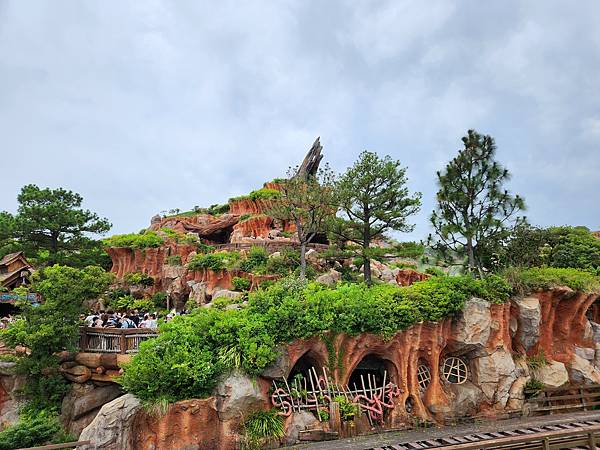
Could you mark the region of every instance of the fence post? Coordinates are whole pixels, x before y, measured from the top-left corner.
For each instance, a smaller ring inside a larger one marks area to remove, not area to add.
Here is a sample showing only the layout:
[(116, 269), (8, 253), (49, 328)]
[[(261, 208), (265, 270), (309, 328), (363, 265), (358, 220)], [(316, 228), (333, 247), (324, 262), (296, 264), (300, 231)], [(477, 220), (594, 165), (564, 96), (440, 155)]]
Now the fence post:
[(543, 439), (543, 446), (544, 450), (550, 450), (550, 447), (549, 438), (547, 437)]
[(81, 350), (85, 352), (88, 348), (89, 341), (89, 337), (87, 333), (87, 327), (81, 327), (80, 330), (80, 346)]
[(590, 450), (596, 450), (596, 440), (593, 432), (589, 433), (588, 434), (588, 446)]
[(124, 331), (126, 330), (121, 330), (120, 341), (120, 353), (122, 354), (126, 354), (127, 346), (127, 342), (126, 337)]

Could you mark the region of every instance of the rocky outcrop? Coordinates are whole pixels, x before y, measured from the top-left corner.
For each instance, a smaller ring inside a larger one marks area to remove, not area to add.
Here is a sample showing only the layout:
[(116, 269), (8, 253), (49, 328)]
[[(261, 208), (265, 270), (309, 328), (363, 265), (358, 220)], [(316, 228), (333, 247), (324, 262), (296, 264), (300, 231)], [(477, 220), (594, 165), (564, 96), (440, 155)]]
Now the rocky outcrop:
[(72, 388), (63, 401), (61, 409), (61, 415), (63, 423), (68, 431), (75, 436), (79, 436), (85, 427), (91, 423), (102, 406), (124, 394), (119, 385), (113, 383), (103, 386), (97, 386), (92, 383), (84, 384), (73, 384)]
[(416, 282), (425, 280), (430, 278), (430, 275), (422, 273), (412, 269), (399, 269), (396, 275), (396, 281), (398, 285), (404, 286), (408, 286)]
[(256, 382), (240, 372), (234, 372), (218, 384), (216, 388), (216, 410), (220, 420), (225, 421), (241, 417), (249, 411), (264, 409), (268, 406), (264, 395)]
[(333, 269), (330, 269), (330, 271), (316, 278), (316, 282), (330, 286), (334, 286), (341, 281), (341, 273)]
[(88, 445), (78, 446), (76, 450), (121, 450), (134, 448), (134, 438), (135, 428), (133, 425), (136, 415), (141, 410), (141, 404), (132, 394), (126, 394), (104, 405), (94, 419), (82, 432), (79, 439), (81, 441), (90, 441), (94, 444)]
[(519, 333), (517, 337), (526, 352), (532, 349), (538, 342), (540, 335), (541, 309), (540, 302), (537, 297), (531, 296), (514, 300), (515, 305), (518, 309), (518, 327)]
[(462, 310), (452, 325), (452, 351), (457, 354), (473, 353), (473, 356), (483, 356), (487, 353), (485, 351), (491, 332), (492, 314), (489, 302), (478, 298), (474, 298), (466, 302)]
[(12, 425), (18, 422), (19, 418), (19, 411), (24, 402), (19, 395), (19, 391), (23, 388), (26, 382), (26, 377), (23, 375), (18, 375), (15, 370), (16, 363), (12, 362), (6, 362), (2, 361), (0, 364), (0, 428), (4, 428)]
[(569, 375), (565, 366), (563, 363), (556, 361), (550, 361), (549, 363), (533, 370), (534, 377), (548, 387), (552, 388), (562, 386), (569, 382)]

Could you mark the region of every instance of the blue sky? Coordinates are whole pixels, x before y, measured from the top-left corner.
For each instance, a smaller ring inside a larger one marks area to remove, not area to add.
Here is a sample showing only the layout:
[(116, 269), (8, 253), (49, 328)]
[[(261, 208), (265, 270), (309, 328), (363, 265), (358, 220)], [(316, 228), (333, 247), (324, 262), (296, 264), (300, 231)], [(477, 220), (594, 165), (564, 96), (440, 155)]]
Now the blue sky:
[(17, 194), (23, 184), (68, 188), (83, 194), (86, 206), (111, 220), (114, 233), (136, 231), (148, 225), (151, 216), (163, 210), (216, 204), (261, 186), (263, 181), (284, 175), (288, 166), (298, 164), (317, 135), (321, 136), (326, 161), (339, 172), (352, 163), (364, 148), (395, 157), (408, 167), (410, 189), (423, 192), (423, 209), (414, 219), (415, 233), (400, 238), (423, 238), (429, 233), (427, 218), (434, 206), (435, 175), (460, 147), (460, 139), (470, 127), (496, 138), (499, 159), (514, 174), (508, 188), (526, 198), (529, 221), (540, 225), (579, 224), (600, 230), (600, 26), (600, 1), (534, 1), (268, 1), (66, 1), (0, 0), (0, 138), (1, 146), (0, 209), (15, 211)]

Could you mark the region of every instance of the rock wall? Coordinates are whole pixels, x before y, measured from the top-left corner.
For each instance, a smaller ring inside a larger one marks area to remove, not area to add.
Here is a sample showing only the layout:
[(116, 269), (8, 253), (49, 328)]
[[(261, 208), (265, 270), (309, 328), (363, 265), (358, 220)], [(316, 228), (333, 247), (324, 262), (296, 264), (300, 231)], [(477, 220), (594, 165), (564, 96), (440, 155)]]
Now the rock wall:
[[(502, 304), (494, 304), (475, 298), (468, 301), (459, 315), (436, 323), (419, 323), (387, 340), (368, 334), (353, 336), (342, 334), (296, 341), (281, 347), (277, 361), (256, 381), (235, 373), (219, 383), (212, 398), (179, 402), (171, 406), (165, 416), (155, 417), (141, 411), (135, 414), (128, 437), (131, 449), (148, 450), (206, 448), (225, 450), (237, 448), (242, 438), (240, 424), (250, 411), (270, 408), (269, 388), (274, 379), (285, 378), (302, 366), (313, 366), (319, 370), (327, 367), (330, 378), (340, 384), (348, 384), (356, 368), (365, 360), (378, 361), (387, 373), (388, 379), (398, 386), (399, 394), (394, 400), (394, 406), (385, 417), (382, 428), (396, 428), (412, 423), (417, 416), (420, 420), (439, 422), (455, 417), (478, 415), (493, 417), (510, 411), (521, 410), (524, 400), (523, 387), (532, 376), (549, 386), (560, 386), (566, 383), (600, 383), (600, 325), (591, 321), (586, 314), (599, 296), (578, 293), (564, 288), (537, 293)], [(318, 422), (308, 413), (300, 415), (295, 413), (286, 419), (286, 442), (292, 445), (300, 431), (308, 428), (328, 429), (326, 422)], [(451, 382), (443, 375), (443, 365), (448, 357), (458, 358), (465, 363), (467, 370), (466, 380), (459, 384)], [(417, 373), (419, 366), (426, 366), (432, 377), (425, 387), (420, 385)], [(357, 420), (353, 432), (373, 431), (373, 427), (364, 418)], [(547, 363), (532, 370), (528, 367), (527, 358), (546, 358)], [(86, 437), (94, 436), (93, 423), (83, 432)], [(104, 426), (107, 418), (105, 413), (95, 426)]]

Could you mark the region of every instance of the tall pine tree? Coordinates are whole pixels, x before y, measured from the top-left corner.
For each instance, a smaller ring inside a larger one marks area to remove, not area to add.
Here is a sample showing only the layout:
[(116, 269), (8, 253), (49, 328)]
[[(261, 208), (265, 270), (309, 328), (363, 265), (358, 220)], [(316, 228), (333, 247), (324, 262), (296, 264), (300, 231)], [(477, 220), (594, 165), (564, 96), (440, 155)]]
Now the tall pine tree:
[(468, 130), (468, 134), (462, 139), (464, 146), (453, 160), (448, 163), (444, 171), (437, 173), (439, 188), (437, 195), (437, 210), (433, 211), (430, 219), (436, 234), (430, 237), (436, 249), (448, 259), (458, 256), (463, 257), (469, 272), (481, 275), (484, 271), (483, 258), (484, 253), (489, 254), (490, 250), (501, 242), (508, 230), (518, 219), (517, 214), (525, 208), (523, 199), (519, 195), (513, 196), (502, 186), (510, 177), (510, 172), (495, 160), (496, 146), (493, 138), (489, 135), (483, 136), (472, 130)]

